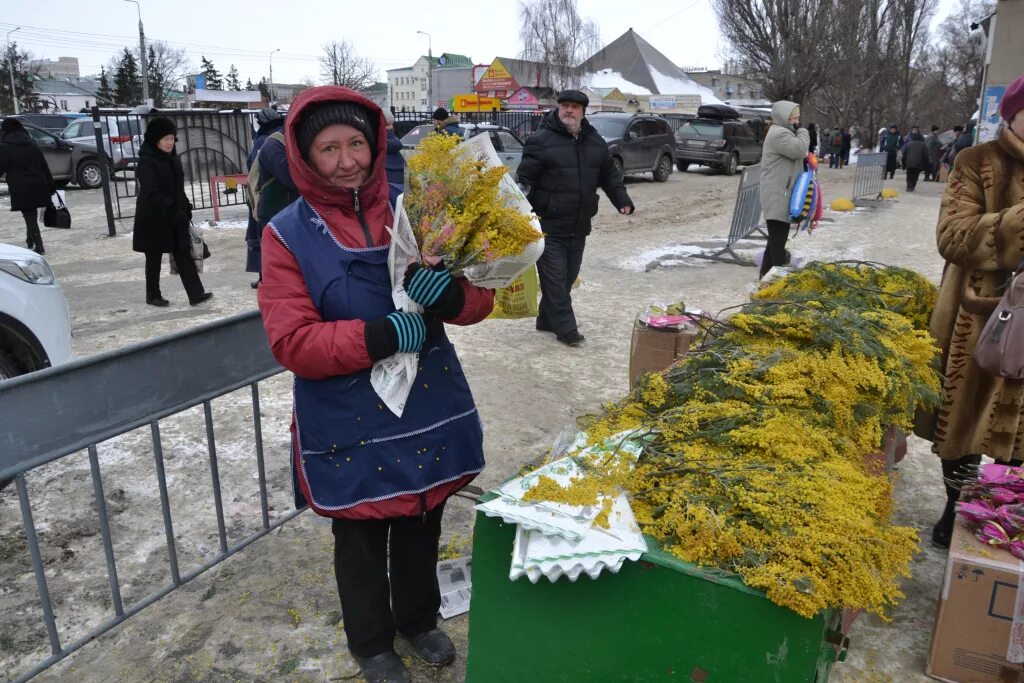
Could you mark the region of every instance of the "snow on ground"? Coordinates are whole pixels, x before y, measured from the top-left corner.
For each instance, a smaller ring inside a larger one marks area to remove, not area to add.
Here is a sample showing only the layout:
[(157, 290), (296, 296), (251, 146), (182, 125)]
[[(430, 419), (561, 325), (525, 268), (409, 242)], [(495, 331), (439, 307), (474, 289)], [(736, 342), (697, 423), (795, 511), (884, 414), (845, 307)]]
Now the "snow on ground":
[[(692, 250), (714, 248), (728, 232), (738, 180), (701, 169), (675, 174), (664, 184), (642, 176), (626, 182), (638, 212), (624, 218), (602, 200), (573, 300), (586, 344), (575, 349), (562, 346), (527, 320), (500, 320), (451, 331), (482, 414), (488, 467), (476, 482), (485, 488), (495, 486), (543, 451), (566, 425), (627, 392), (627, 361), (634, 314), (650, 302), (684, 299), (690, 306), (713, 312), (743, 301), (756, 278), (756, 269), (689, 258)], [(324, 680), (324, 670), (352, 678), (356, 668), (345, 650), (332, 571), (330, 527), (305, 514), (134, 617), (41, 676), (38, 681), (131, 681)], [(245, 273), (244, 208), (226, 208), (220, 218), (232, 228), (204, 230), (214, 256), (204, 264), (203, 283), (217, 295), (207, 306), (189, 307), (178, 280), (163, 275), (163, 294), (172, 304), (161, 310), (144, 304), (143, 258), (131, 251), (130, 221), (118, 223), (118, 237), (107, 239), (100, 192), (71, 189), (66, 200), (76, 220), (71, 231), (44, 230), (47, 256), (66, 292), (73, 321), (75, 353), (83, 355), (107, 351), (254, 308), (253, 275)], [(78, 454), (29, 473), (27, 479), (62, 638), (68, 642), (111, 615), (86, 455)], [(169, 581), (149, 431), (142, 428), (98, 445), (125, 601), (131, 605)], [(938, 281), (942, 266), (933, 241), (941, 185), (922, 182), (914, 195), (903, 194), (902, 174), (887, 184), (901, 192), (899, 200), (825, 221), (813, 235), (802, 234), (787, 245), (796, 259), (860, 258), (911, 267)], [(923, 673), (945, 554), (925, 544), (903, 588), (908, 598), (893, 611), (891, 624), (863, 616), (854, 626), (849, 660), (837, 665), (832, 681), (926, 681)], [(182, 573), (206, 561), (218, 546), (201, 409), (160, 421)], [(9, 676), (49, 654), (12, 486), (0, 494), (0, 677)], [(251, 404), (244, 389), (212, 402), (229, 542), (237, 541), (259, 527)], [(261, 384), (261, 410), (272, 515), (291, 510), (287, 431), (291, 405), (289, 376), (282, 373)], [(920, 529), (925, 539), (941, 508), (943, 495), (938, 464), (923, 442), (911, 438), (909, 456), (900, 466), (896, 521)], [(467, 501), (453, 498), (446, 509), (443, 541), (467, 548), (472, 532), (473, 511)], [(827, 197), (850, 196), (854, 169), (820, 171)], [(453, 666), (437, 671), (414, 665), (416, 681), (463, 680), (466, 660), (461, 656)], [(21, 243), (25, 231), (19, 214), (1, 212), (0, 242)], [(444, 622), (461, 652), (466, 653), (467, 616)], [(764, 242), (742, 243), (742, 254), (753, 257)], [(198, 211), (196, 224), (211, 218), (211, 211)], [(649, 272), (646, 263), (668, 256)]]

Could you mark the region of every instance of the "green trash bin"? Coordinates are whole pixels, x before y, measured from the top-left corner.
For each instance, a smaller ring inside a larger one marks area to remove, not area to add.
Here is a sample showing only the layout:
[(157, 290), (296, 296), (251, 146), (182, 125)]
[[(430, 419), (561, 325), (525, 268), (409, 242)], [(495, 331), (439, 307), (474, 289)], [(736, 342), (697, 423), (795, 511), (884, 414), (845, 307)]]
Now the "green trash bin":
[(470, 683), (523, 682), (680, 681), (702, 683), (810, 683), (827, 681), (834, 662), (845, 658), (846, 640), (841, 633), (842, 613), (828, 610), (810, 620), (769, 601), (762, 592), (746, 587), (737, 577), (696, 567), (659, 550), (645, 553), (638, 562), (626, 561), (617, 575), (606, 571), (594, 580), (583, 574), (573, 583), (564, 577), (553, 583), (544, 578), (534, 585), (525, 578), (512, 582), (508, 577), (516, 527), (478, 512), (474, 535), (472, 565), (472, 593), (466, 680)]

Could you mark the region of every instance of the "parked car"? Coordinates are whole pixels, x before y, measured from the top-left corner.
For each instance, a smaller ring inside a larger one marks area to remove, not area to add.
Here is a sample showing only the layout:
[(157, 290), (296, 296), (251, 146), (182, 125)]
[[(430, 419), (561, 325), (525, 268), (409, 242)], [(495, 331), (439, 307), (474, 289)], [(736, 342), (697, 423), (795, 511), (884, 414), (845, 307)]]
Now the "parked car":
[(23, 123), (27, 123), (52, 133), (59, 134), (70, 123), (85, 116), (81, 114), (62, 113), (60, 114), (20, 114), (12, 115), (6, 118), (13, 118), (20, 119)]
[(23, 126), (39, 147), (45, 158), (55, 182), (61, 188), (73, 182), (84, 189), (100, 188), (102, 181), (101, 171), (95, 145), (66, 141), (49, 132), (23, 121)]
[[(139, 118), (134, 116), (124, 117), (116, 117), (110, 116), (101, 121), (101, 133), (106, 146), (106, 152), (111, 164), (111, 170), (115, 172), (134, 168), (141, 143), (142, 124)], [(82, 143), (96, 148), (94, 127), (91, 118), (73, 122), (63, 129), (60, 135), (63, 139), (78, 143)]]
[(671, 174), (675, 157), (675, 142), (670, 124), (662, 117), (646, 113), (629, 113), (599, 112), (586, 117), (590, 122), (607, 141), (612, 159), (623, 174), (652, 172), (655, 182), (665, 182)]
[(543, 117), (546, 112), (539, 111), (537, 112), (532, 112), (531, 115), (525, 118), (510, 128), (524, 141), (528, 140), (540, 127)]
[(71, 348), (71, 324), (66, 300), (45, 258), (25, 248), (7, 244), (0, 244), (0, 381), (19, 375), (74, 360)]
[(681, 171), (686, 171), (692, 163), (717, 169), (728, 175), (734, 175), (739, 165), (745, 166), (760, 163), (762, 151), (762, 144), (752, 126), (739, 120), (726, 120), (711, 118), (696, 118), (681, 125), (676, 132), (676, 166)]
[[(514, 171), (518, 166), (522, 158), (523, 142), (511, 129), (499, 125), (486, 123), (460, 123), (459, 128), (464, 139), (468, 139), (481, 134), (488, 134), (501, 161), (510, 171)], [(435, 131), (435, 127), (432, 123), (414, 127), (401, 140), (403, 147), (403, 156), (408, 156), (418, 145), (423, 139)]]

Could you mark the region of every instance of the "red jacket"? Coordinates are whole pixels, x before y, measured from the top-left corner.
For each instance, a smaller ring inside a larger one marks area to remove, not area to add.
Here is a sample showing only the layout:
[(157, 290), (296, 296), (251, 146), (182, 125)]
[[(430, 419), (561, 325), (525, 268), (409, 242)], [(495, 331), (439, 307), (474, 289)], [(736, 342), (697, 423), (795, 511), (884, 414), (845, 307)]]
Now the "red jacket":
[[(292, 105), (286, 123), (286, 144), (291, 174), (301, 195), (325, 221), (336, 239), (345, 247), (360, 248), (391, 243), (388, 229), (394, 224), (385, 172), (386, 126), (379, 106), (353, 91), (337, 85), (306, 90)], [(316, 306), (309, 296), (299, 264), (272, 230), (265, 230), (262, 243), (263, 277), (257, 296), (271, 350), (276, 360), (289, 370), (302, 377), (316, 379), (353, 373), (373, 366), (365, 345), (364, 320), (323, 321)], [(304, 108), (313, 102), (348, 101), (363, 106), (378, 118), (377, 152), (369, 179), (358, 189), (360, 206), (368, 225), (373, 244), (368, 244), (354, 211), (354, 191), (330, 186), (303, 160), (296, 141), (295, 128)], [(419, 495), (409, 495), (350, 508), (337, 515), (349, 518), (374, 518), (416, 515), (422, 510)], [(493, 308), (494, 291), (473, 286), (463, 279), (457, 281), (465, 293), (465, 306), (458, 316), (445, 322), (458, 325), (474, 324), (486, 318)], [(439, 486), (427, 492), (427, 506), (430, 510), (472, 479), (472, 474), (463, 479)]]

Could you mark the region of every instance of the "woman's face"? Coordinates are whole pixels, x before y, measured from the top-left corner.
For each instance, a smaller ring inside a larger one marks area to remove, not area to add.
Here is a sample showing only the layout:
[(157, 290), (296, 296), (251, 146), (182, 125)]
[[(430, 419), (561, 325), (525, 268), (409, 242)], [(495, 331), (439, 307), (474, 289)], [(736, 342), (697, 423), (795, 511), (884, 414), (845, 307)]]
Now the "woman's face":
[(799, 123), (800, 117), (800, 109), (797, 105), (793, 110), (788, 119), (789, 124), (795, 124)]
[(317, 134), (312, 143), (309, 154), (311, 164), (317, 173), (333, 186), (347, 188), (358, 188), (366, 182), (370, 172), (372, 161), (372, 155), (369, 144), (364, 134), (355, 128), (346, 124), (333, 124), (326, 127)]
[(157, 146), (159, 150), (165, 153), (171, 153), (173, 150), (176, 142), (176, 138), (175, 134), (169, 134), (159, 139)]
[(1024, 111), (1017, 113), (1010, 122), (1009, 126), (1012, 132), (1016, 134), (1018, 138), (1024, 141)]

